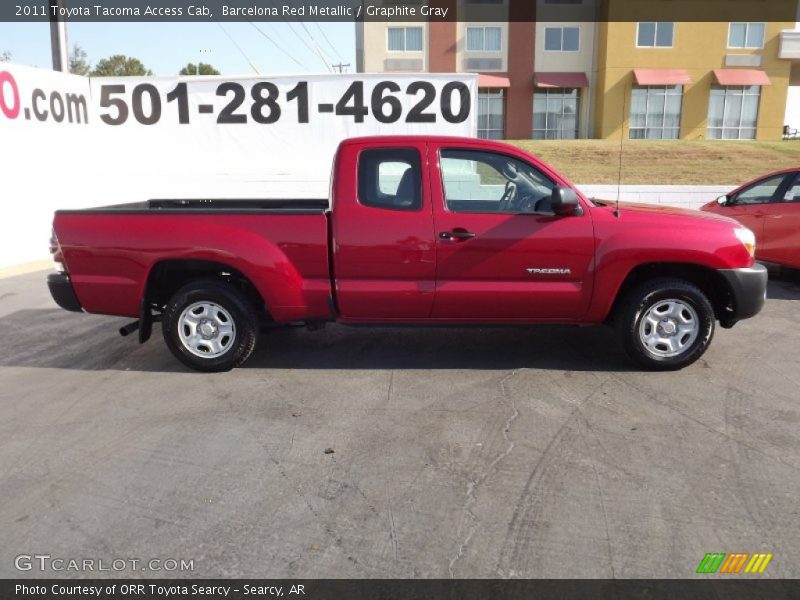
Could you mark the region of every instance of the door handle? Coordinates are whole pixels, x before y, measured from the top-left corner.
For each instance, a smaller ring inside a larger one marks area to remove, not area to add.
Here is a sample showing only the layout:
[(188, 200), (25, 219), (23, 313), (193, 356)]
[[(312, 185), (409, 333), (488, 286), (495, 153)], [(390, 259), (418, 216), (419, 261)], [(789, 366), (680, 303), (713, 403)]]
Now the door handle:
[(440, 232), (439, 237), (442, 239), (453, 241), (464, 240), (474, 238), (477, 234), (463, 230), (455, 230), (453, 231)]

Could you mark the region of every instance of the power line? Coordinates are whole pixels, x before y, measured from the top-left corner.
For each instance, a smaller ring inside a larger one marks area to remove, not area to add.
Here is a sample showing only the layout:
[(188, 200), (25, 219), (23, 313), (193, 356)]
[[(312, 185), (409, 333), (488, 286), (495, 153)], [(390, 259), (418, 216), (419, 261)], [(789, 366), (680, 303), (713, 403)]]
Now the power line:
[(296, 58), (285, 50), (285, 49), (271, 38), (267, 33), (262, 30), (253, 22), (249, 22), (260, 34), (288, 57), (294, 62), (300, 66), (303, 70), (309, 71), (309, 69)]
[(342, 56), (331, 42), (319, 23), (315, 21), (315, 25), (320, 32), (327, 43), (336, 55), (340, 61), (344, 60)]
[(331, 65), (332, 68), (338, 71), (339, 74), (343, 73), (346, 68), (350, 67), (350, 63), (343, 64), (340, 62), (341, 63)]
[[(318, 46), (303, 22), (299, 18), (295, 17), (297, 21), (305, 30), (314, 45), (313, 47), (300, 35), (291, 23), (288, 18), (284, 18), (283, 20), (289, 27), (291, 31), (306, 47), (310, 51), (315, 54), (324, 62), (326, 69), (330, 72), (332, 72), (329, 62), (320, 50)], [(274, 0), (269, 0), (272, 6), (278, 8)]]
[[(317, 51), (299, 34), (292, 24), (288, 19), (284, 18), (283, 20), (298, 40), (311, 52), (319, 55)], [(276, 6), (275, 0), (269, 0), (270, 4), (274, 7), (280, 11), (280, 7)], [(331, 71), (327, 61), (320, 56), (325, 64), (328, 71)]]
[(304, 30), (311, 40), (313, 44), (315, 50), (318, 55), (325, 65), (327, 69), (331, 72), (333, 71), (327, 58), (324, 54), (316, 40), (309, 30), (306, 26), (304, 22), (298, 19), (298, 21)]
[(250, 59), (244, 51), (235, 40), (222, 25), (219, 21), (217, 24), (223, 32), (233, 44), (242, 55), (256, 74), (260, 74), (258, 69)]

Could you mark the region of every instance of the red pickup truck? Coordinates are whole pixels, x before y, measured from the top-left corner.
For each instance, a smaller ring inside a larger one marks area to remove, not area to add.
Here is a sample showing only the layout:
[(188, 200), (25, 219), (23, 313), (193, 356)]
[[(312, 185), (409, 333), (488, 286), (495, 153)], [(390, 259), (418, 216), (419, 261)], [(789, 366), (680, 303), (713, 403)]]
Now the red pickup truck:
[(717, 319), (726, 328), (759, 312), (765, 300), (767, 270), (754, 262), (754, 235), (732, 219), (707, 213), (646, 205), (624, 204), (620, 211), (612, 204), (586, 198), (563, 177), (531, 155), (510, 145), (482, 140), (439, 137), (375, 137), (344, 140), (334, 160), (330, 200), (162, 200), (56, 213), (51, 250), (62, 271), (47, 278), (52, 297), (64, 309), (137, 318), (120, 332), (138, 331), (141, 343), (149, 338), (154, 321), (161, 321), (166, 344), (180, 361), (199, 371), (222, 371), (242, 364), (252, 353), (263, 325), (303, 322), (314, 328), (329, 320), (349, 324), (400, 325), (523, 325), (540, 323), (589, 324), (614, 323), (625, 352), (643, 368), (678, 369), (698, 359), (710, 344)]

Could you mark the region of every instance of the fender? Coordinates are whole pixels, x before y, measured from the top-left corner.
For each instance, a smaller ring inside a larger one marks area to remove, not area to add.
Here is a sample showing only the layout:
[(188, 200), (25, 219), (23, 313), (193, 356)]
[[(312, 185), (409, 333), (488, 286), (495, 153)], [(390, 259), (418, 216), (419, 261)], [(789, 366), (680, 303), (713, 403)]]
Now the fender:
[(737, 240), (729, 223), (720, 220), (700, 219), (689, 223), (684, 219), (672, 229), (662, 217), (657, 223), (646, 223), (637, 215), (626, 214), (623, 208), (619, 223), (615, 223), (605, 218), (596, 219), (595, 285), (589, 310), (586, 316), (587, 323), (599, 323), (607, 318), (625, 280), (635, 268), (647, 264), (684, 265), (714, 270), (753, 266), (754, 261), (742, 244)]

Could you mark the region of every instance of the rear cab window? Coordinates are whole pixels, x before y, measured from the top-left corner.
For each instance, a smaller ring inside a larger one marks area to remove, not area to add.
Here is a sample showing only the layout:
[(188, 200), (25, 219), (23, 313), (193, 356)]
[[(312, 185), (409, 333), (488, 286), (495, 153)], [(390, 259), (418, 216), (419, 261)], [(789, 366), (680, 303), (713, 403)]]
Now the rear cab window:
[(360, 204), (371, 207), (392, 210), (413, 211), (421, 209), (422, 204), (421, 181), (421, 162), (419, 153), (416, 149), (400, 148), (378, 148), (365, 150), (359, 154), (358, 169), (358, 200)]

